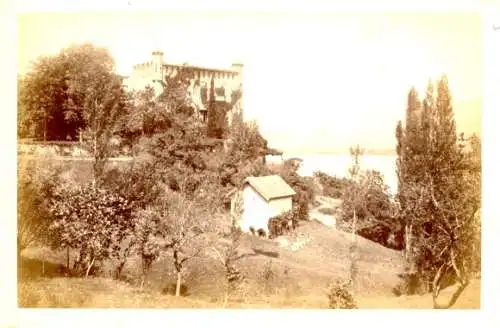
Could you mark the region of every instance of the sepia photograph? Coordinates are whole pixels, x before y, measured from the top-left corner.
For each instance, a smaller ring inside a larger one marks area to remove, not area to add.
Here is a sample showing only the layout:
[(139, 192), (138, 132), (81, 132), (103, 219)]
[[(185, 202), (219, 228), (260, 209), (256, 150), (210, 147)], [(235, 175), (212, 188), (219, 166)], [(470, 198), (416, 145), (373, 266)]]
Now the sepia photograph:
[(482, 117), (484, 90), (484, 25), (480, 11), (205, 11), (109, 11), (22, 12), (17, 15), (17, 302), (19, 308), (63, 308), (302, 309), (481, 309)]

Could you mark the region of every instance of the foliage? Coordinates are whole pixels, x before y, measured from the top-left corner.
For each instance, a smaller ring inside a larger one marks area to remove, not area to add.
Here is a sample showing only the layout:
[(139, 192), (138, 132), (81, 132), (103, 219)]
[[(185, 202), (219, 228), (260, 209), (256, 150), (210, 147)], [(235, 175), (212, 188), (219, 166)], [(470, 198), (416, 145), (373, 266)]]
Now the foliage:
[(126, 199), (117, 194), (104, 189), (97, 189), (89, 185), (73, 187), (62, 185), (56, 191), (49, 208), (54, 220), (50, 227), (53, 245), (57, 248), (64, 248), (68, 247), (78, 250), (79, 256), (75, 263), (73, 269), (79, 274), (83, 274), (85, 269), (87, 276), (96, 262), (106, 259), (120, 259), (121, 244), (133, 233), (132, 207)]
[(227, 284), (225, 298), (225, 304), (229, 300), (229, 296), (241, 288), (244, 281), (244, 276), (236, 262), (241, 258), (238, 251), (242, 235), (242, 231), (238, 226), (238, 222), (243, 213), (243, 200), (241, 192), (235, 195), (234, 205), (231, 212), (231, 229), (229, 235), (229, 242), (218, 243), (216, 242), (212, 249), (223, 266), (225, 270), (225, 276)]
[(352, 294), (349, 289), (351, 283), (348, 281), (337, 281), (329, 285), (328, 290), (329, 308), (334, 309), (356, 309), (357, 307), (356, 303)]
[(349, 180), (345, 178), (340, 178), (335, 176), (331, 176), (321, 171), (317, 171), (312, 175), (318, 179), (323, 188), (323, 195), (334, 198), (338, 199), (342, 198), (343, 192), (349, 183)]
[(164, 107), (165, 112), (172, 116), (183, 117), (192, 117), (195, 113), (195, 107), (190, 100), (188, 89), (194, 76), (193, 68), (187, 67), (182, 67), (177, 69), (174, 73), (165, 76), (165, 80), (161, 82), (163, 90), (157, 99), (160, 105)]
[(37, 242), (42, 241), (47, 237), (51, 219), (49, 211), (49, 201), (55, 193), (55, 189), (61, 181), (62, 168), (61, 167), (51, 163), (47, 160), (40, 159), (32, 162), (19, 162), (18, 179), (17, 216), (17, 235), (18, 253)]
[[(419, 279), (433, 291), (434, 304), (436, 308), (452, 306), (463, 290), (468, 285), (471, 273), (481, 269), (476, 260), (480, 255), (480, 182), (481, 176), (480, 143), (477, 137), (466, 139), (463, 135), (457, 136), (447, 79), (443, 77), (437, 84), (437, 95), (434, 94), (434, 87), (430, 82), (423, 104), (422, 110), (415, 91), (411, 89), (408, 98), (408, 106), (405, 126), (399, 121), (396, 131), (398, 158), (397, 166), (398, 170), (399, 188), (397, 198), (401, 208), (400, 216), (405, 228), (405, 244), (406, 258), (410, 265), (410, 272), (416, 273)], [(445, 306), (439, 305), (436, 300), (442, 287), (443, 277), (452, 274), (460, 287)], [(465, 149), (468, 143), (471, 149)]]
[(204, 210), (188, 199), (181, 193), (169, 191), (161, 195), (151, 208), (141, 212), (137, 218), (138, 231), (142, 237), (139, 250), (143, 259), (146, 264), (145, 269), (148, 270), (148, 264), (155, 260), (161, 251), (169, 252), (177, 274), (177, 288), (176, 295), (180, 297), (180, 288), (182, 281), (182, 272), (187, 262), (205, 251), (209, 244), (208, 234), (215, 231), (217, 220), (214, 218), (207, 218), (207, 214)]
[[(27, 137), (42, 138), (46, 140), (56, 140), (77, 139), (79, 131), (89, 128), (99, 137), (104, 137), (95, 126), (91, 128), (95, 117), (109, 121), (113, 121), (114, 117), (101, 116), (101, 112), (109, 112), (112, 108), (120, 107), (123, 94), (121, 87), (121, 79), (113, 73), (114, 67), (113, 59), (106, 49), (86, 43), (62, 49), (60, 53), (54, 56), (39, 57), (35, 62), (32, 70), (24, 76), (20, 77), (18, 82), (19, 128), (18, 133), (21, 138)], [(114, 112), (121, 113), (120, 109)]]
[(297, 220), (307, 220), (309, 217), (309, 205), (312, 204), (315, 198), (315, 188), (313, 178), (301, 177), (298, 173), (299, 166), (294, 160), (290, 159), (290, 160), (285, 161), (277, 173), (281, 176), (286, 183), (289, 184), (296, 193), (292, 199), (294, 206), (296, 209), (293, 217)]
[(278, 280), (277, 282), (278, 277), (273, 266), (273, 261), (271, 260), (267, 260), (269, 261), (266, 261), (263, 267), (261, 272), (259, 274), (259, 279), (262, 285), (262, 286), (264, 293), (269, 294), (276, 290)]
[(368, 239), (390, 248), (398, 249), (402, 249), (401, 225), (395, 216), (395, 206), (392, 201), (388, 190), (388, 186), (384, 183), (383, 178), (379, 172), (374, 170), (367, 170), (359, 173), (357, 182), (352, 182), (346, 185), (342, 205), (342, 214), (341, 218), (337, 224), (342, 229), (351, 231), (352, 221), (354, 210), (356, 213), (357, 224), (356, 233), (361, 236)]
[(282, 235), (288, 231), (290, 231), (296, 227), (298, 219), (299, 211), (298, 207), (294, 207), (293, 209), (280, 214), (269, 219), (268, 227), (270, 234), (270, 238), (274, 238)]
[(224, 103), (218, 102), (216, 100), (214, 83), (214, 79), (212, 77), (210, 84), (210, 92), (207, 109), (208, 113), (207, 116), (207, 136), (210, 138), (223, 138), (226, 131), (227, 127), (226, 115), (229, 109), (225, 102)]

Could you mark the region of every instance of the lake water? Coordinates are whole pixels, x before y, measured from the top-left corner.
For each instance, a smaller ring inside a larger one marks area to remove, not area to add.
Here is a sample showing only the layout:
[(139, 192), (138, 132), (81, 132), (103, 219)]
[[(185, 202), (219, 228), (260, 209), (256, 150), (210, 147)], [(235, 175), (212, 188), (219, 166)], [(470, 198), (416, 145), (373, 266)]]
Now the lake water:
[[(298, 172), (301, 176), (312, 176), (315, 171), (322, 171), (332, 176), (344, 177), (348, 174), (348, 170), (352, 163), (351, 155), (309, 154), (302, 155), (300, 154), (283, 154), (283, 156), (268, 156), (265, 160), (269, 163), (279, 163), (283, 160), (294, 158), (299, 158), (303, 160), (302, 164)], [(366, 170), (371, 169), (379, 171), (383, 175), (385, 183), (389, 186), (389, 190), (393, 195), (397, 190), (396, 155), (363, 155), (360, 162), (361, 169)]]

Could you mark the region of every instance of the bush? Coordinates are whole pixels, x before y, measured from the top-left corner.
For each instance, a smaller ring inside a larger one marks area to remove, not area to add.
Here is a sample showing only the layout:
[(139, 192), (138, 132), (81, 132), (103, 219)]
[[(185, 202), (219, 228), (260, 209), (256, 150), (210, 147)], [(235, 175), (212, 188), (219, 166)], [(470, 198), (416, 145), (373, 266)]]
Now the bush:
[(326, 196), (339, 199), (342, 198), (344, 190), (346, 186), (349, 182), (346, 178), (339, 178), (335, 176), (331, 176), (321, 171), (316, 171), (313, 176), (318, 179), (320, 183), (323, 188), (323, 195)]
[(351, 184), (345, 191), (342, 201), (342, 219), (337, 221), (340, 229), (350, 231), (352, 224), (353, 211), (356, 210), (357, 220), (357, 233), (361, 236), (384, 246), (399, 250), (403, 248), (402, 237), (401, 223), (395, 215), (394, 205), (391, 200), (387, 185), (385, 185), (382, 175), (378, 171), (370, 170), (361, 174), (359, 182), (350, 182)]
[(273, 263), (272, 260), (270, 260), (266, 262), (264, 267), (262, 271), (260, 272), (259, 277), (260, 282), (263, 289), (264, 293), (269, 294), (277, 290), (277, 276), (275, 271), (273, 267)]
[(49, 201), (53, 196), (57, 185), (61, 183), (62, 179), (63, 167), (54, 163), (53, 159), (47, 157), (34, 160), (20, 160), (18, 168), (17, 226), (17, 243), (19, 255), (26, 248), (38, 242), (45, 242), (48, 235), (48, 229), (51, 222), (51, 217), (49, 211)]
[(353, 309), (357, 308), (357, 305), (352, 294), (349, 289), (349, 285), (350, 285), (349, 281), (336, 281), (329, 286), (328, 290), (329, 308), (334, 309)]
[(296, 218), (294, 218), (294, 214), (293, 209), (292, 211), (288, 211), (276, 216), (271, 218), (268, 223), (268, 227), (270, 235), (270, 238), (274, 238), (282, 235), (288, 231), (291, 231), (295, 226)]
[(64, 248), (69, 247), (79, 250), (79, 255), (74, 264), (74, 268), (79, 274), (83, 274), (86, 270), (89, 275), (91, 269), (104, 259), (121, 259), (121, 243), (133, 234), (132, 205), (123, 197), (106, 189), (96, 189), (90, 185), (74, 188), (63, 185), (57, 191), (50, 206), (50, 213), (54, 219), (50, 227), (52, 246), (56, 248)]

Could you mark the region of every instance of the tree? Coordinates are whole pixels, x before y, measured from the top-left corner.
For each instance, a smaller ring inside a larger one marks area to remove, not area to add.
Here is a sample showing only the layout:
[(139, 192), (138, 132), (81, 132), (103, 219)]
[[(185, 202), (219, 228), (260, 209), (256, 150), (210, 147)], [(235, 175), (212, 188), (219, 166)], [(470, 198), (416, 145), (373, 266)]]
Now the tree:
[[(433, 291), (434, 307), (439, 308), (446, 308), (453, 305), (469, 282), (472, 267), (478, 271), (477, 264), (474, 268), (474, 257), (478, 256), (478, 245), (480, 226), (479, 212), (480, 208), (480, 162), (473, 160), (472, 151), (467, 151), (465, 146), (468, 141), (464, 136), (457, 137), (450, 94), (446, 77), (445, 76), (437, 82), (437, 95), (433, 97), (433, 86), (429, 85), (422, 111), (417, 113), (416, 118), (407, 114), (407, 122), (404, 128), (399, 122), (396, 135), (398, 142), (398, 174), (399, 182), (398, 199), (401, 209), (400, 215), (406, 227), (406, 250), (412, 254), (406, 258), (420, 280)], [(459, 283), (459, 288), (446, 305), (437, 304), (437, 298), (445, 280), (445, 276)]]
[(211, 138), (222, 138), (222, 133), (219, 121), (219, 112), (218, 114), (219, 109), (216, 102), (214, 82), (213, 76), (210, 82), (210, 84), (208, 104), (207, 109), (208, 113), (207, 122), (207, 136)]
[(224, 298), (224, 303), (223, 307), (225, 307), (231, 294), (238, 290), (238, 287), (242, 284), (244, 277), (236, 263), (239, 258), (241, 258), (238, 252), (238, 246), (239, 248), (242, 232), (237, 226), (237, 223), (243, 213), (243, 199), (241, 193), (237, 192), (235, 196), (234, 207), (231, 216), (231, 230), (229, 236), (230, 240), (222, 243), (217, 243), (212, 249), (220, 262), (224, 267), (225, 270), (226, 286)]
[(202, 254), (208, 247), (208, 233), (215, 231), (213, 218), (208, 220), (202, 208), (197, 207), (193, 202), (186, 199), (181, 193), (174, 192), (170, 192), (164, 196), (163, 202), (158, 202), (153, 213), (157, 226), (157, 235), (162, 237), (161, 249), (169, 252), (172, 260), (177, 277), (176, 288), (176, 296), (180, 296), (182, 277), (182, 273), (188, 261)]
[(351, 233), (350, 260), (350, 281), (353, 287), (356, 288), (357, 274), (358, 270), (357, 265), (357, 241), (356, 237), (357, 227), (357, 214), (356, 209), (364, 200), (364, 194), (362, 189), (359, 184), (360, 180), (360, 158), (363, 154), (363, 151), (358, 144), (355, 148), (351, 146), (350, 151), (352, 160), (352, 164), (349, 170), (349, 177), (353, 183), (350, 186), (344, 193), (343, 209), (344, 213), (348, 213), (346, 205), (352, 204), (351, 208), (352, 210)]
[(161, 82), (163, 89), (162, 93), (159, 95), (158, 100), (159, 104), (163, 105), (167, 112), (178, 116), (189, 117), (194, 115), (195, 106), (192, 102), (191, 96), (189, 93), (189, 87), (194, 76), (193, 68), (187, 67), (180, 67), (176, 71), (170, 75), (165, 75), (165, 80)]
[(67, 68), (69, 77), (66, 82), (67, 88), (67, 105), (66, 118), (70, 121), (79, 123), (84, 144), (94, 158), (93, 167), (95, 184), (101, 179), (106, 161), (110, 154), (110, 138), (118, 133), (120, 118), (123, 114), (126, 101), (126, 95), (122, 85), (122, 79), (113, 73), (114, 65), (113, 59), (106, 49), (95, 47), (89, 43), (84, 45), (71, 47), (63, 50), (60, 55)]
[(66, 86), (63, 65), (57, 58), (49, 57), (40, 57), (33, 65), (33, 70), (24, 76), (18, 76), (18, 136), (22, 138), (31, 137), (46, 140), (66, 140), (67, 135), (72, 136), (72, 126), (65, 121)]
[(154, 262), (159, 258), (162, 245), (162, 237), (159, 230), (161, 222), (159, 217), (156, 212), (154, 207), (148, 206), (149, 207), (137, 209), (134, 215), (134, 239), (136, 246), (137, 253), (141, 256), (142, 266), (141, 289), (143, 288), (147, 276)]
[(49, 210), (49, 201), (54, 195), (56, 188), (61, 181), (60, 177), (61, 167), (51, 163), (47, 160), (40, 159), (34, 162), (20, 161), (19, 165), (18, 180), (17, 215), (17, 236), (18, 256), (25, 249), (35, 244), (36, 242), (45, 241), (48, 235), (51, 218)]
[(106, 108), (113, 107), (113, 103), (116, 98), (117, 83), (121, 86), (121, 80), (113, 73), (114, 67), (113, 59), (106, 49), (87, 44), (73, 45), (61, 50), (59, 54), (52, 56), (39, 57), (34, 63), (32, 71), (20, 78), (19, 89), (19, 132), (22, 137), (34, 137), (46, 140), (58, 140), (77, 139), (80, 130), (88, 128), (90, 114), (101, 107)]
[[(120, 259), (120, 252), (122, 243), (133, 234), (132, 207), (126, 199), (115, 193), (89, 185), (75, 187), (63, 184), (57, 188), (49, 208), (50, 214), (54, 219), (50, 226), (52, 245), (56, 248), (65, 248), (69, 247), (78, 250), (78, 257), (74, 263), (73, 269), (79, 274), (89, 275), (97, 262), (107, 259)], [(119, 266), (123, 267), (121, 260)]]

